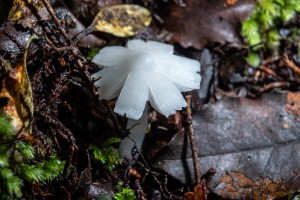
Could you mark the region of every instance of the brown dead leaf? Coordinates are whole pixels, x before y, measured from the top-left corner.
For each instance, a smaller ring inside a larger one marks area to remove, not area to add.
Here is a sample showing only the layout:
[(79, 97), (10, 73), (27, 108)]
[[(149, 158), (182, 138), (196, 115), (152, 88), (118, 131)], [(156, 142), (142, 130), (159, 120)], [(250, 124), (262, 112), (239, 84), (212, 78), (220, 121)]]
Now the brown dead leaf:
[(260, 178), (256, 181), (254, 181), (248, 177), (244, 174), (239, 172), (229, 172), (223, 176), (220, 180), (216, 187), (215, 191), (219, 194), (224, 198), (233, 199), (245, 199), (262, 200), (275, 199), (280, 198), (286, 196), (290, 192), (288, 188), (288, 184), (284, 181), (278, 180), (280, 181), (273, 181), (268, 178)]
[(184, 200), (207, 200), (206, 188), (206, 184), (203, 184), (206, 182), (203, 182), (203, 183), (194, 187), (194, 192), (188, 192), (184, 194), (183, 199)]
[(164, 22), (163, 27), (173, 34), (171, 40), (179, 43), (184, 47), (193, 47), (201, 50), (208, 42), (228, 43), (240, 43), (239, 34), (240, 26), (241, 22), (249, 17), (255, 6), (255, 1), (251, 0), (240, 0), (236, 1), (230, 0), (217, 0), (213, 1), (203, 0), (188, 0), (190, 1), (185, 1), (186, 7), (181, 7), (175, 4), (169, 5), (160, 10), (159, 12)]
[(288, 92), (287, 96), (286, 109), (287, 112), (293, 115), (300, 121), (300, 92)]
[[(193, 123), (195, 131), (195, 135), (199, 156), (200, 173), (206, 172), (209, 168), (213, 168), (217, 171), (209, 184), (209, 190), (225, 198), (225, 196), (236, 196), (236, 199), (251, 199), (243, 196), (247, 190), (252, 192), (246, 194), (259, 199), (258, 196), (263, 194), (267, 197), (283, 197), (289, 189), (294, 192), (300, 191), (300, 184), (296, 185), (292, 181), (300, 172), (299, 162), (300, 158), (299, 147), (300, 149), (300, 131), (299, 133), (300, 122), (295, 119), (295, 117), (286, 112), (286, 101), (289, 94), (285, 93), (267, 93), (256, 99), (242, 98), (225, 98), (214, 103), (211, 103), (203, 107), (198, 106), (200, 101), (195, 91), (193, 106)], [(184, 183), (191, 183), (194, 179), (193, 161), (188, 139), (183, 131), (178, 133), (172, 138), (167, 147), (161, 152), (154, 165)], [(260, 181), (258, 186), (252, 183), (260, 179), (261, 176), (266, 181), (268, 177), (271, 181), (265, 182)], [(241, 173), (233, 176), (223, 176), (234, 171)], [(280, 189), (283, 184), (286, 188)], [(233, 178), (235, 184), (231, 184)], [(226, 189), (220, 189), (224, 186)]]
[(21, 64), (20, 64), (12, 70), (4, 79), (2, 82), (2, 89), (0, 94), (0, 98), (6, 100), (6, 105), (3, 106), (2, 111), (4, 113), (10, 117), (12, 121), (12, 124), (16, 133), (20, 133), (27, 128), (33, 116), (33, 103), (31, 87), (26, 68)]

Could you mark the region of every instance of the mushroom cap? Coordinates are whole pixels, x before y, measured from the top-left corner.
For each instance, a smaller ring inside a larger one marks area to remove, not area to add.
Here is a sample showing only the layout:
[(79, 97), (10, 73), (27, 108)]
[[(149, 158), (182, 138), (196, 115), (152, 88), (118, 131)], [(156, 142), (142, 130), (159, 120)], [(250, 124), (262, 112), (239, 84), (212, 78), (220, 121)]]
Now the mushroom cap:
[(172, 45), (162, 43), (154, 41), (130, 40), (127, 44), (127, 48), (119, 46), (112, 46), (101, 49), (97, 55), (92, 59), (94, 63), (104, 66), (104, 69), (92, 75), (92, 76), (99, 79), (94, 83), (98, 88), (99, 98), (110, 100), (118, 97), (114, 112), (132, 119), (138, 119), (141, 117), (147, 101), (149, 101), (153, 108), (162, 114), (166, 116), (174, 114), (176, 110), (180, 110), (187, 105), (185, 100), (180, 92), (190, 91), (194, 89), (199, 89), (201, 80), (200, 71), (200, 63), (196, 60), (191, 59), (175, 55), (173, 55), (174, 49)]

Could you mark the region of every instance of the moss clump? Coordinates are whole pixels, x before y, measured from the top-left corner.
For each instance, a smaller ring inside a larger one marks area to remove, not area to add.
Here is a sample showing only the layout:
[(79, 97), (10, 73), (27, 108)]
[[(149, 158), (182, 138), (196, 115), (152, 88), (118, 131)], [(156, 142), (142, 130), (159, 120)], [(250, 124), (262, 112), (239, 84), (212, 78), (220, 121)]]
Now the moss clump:
[(122, 160), (119, 153), (118, 149), (114, 147), (114, 144), (119, 143), (121, 142), (120, 138), (110, 138), (100, 146), (91, 145), (89, 149), (92, 152), (93, 156), (95, 159), (100, 161), (104, 166), (104, 167), (110, 171), (111, 171), (114, 169), (115, 165), (116, 164), (120, 163)]
[(296, 16), (296, 14), (300, 12), (300, 4), (298, 0), (257, 0), (256, 6), (255, 10), (251, 16), (248, 20), (243, 22), (241, 34), (245, 39), (247, 43), (251, 48), (248, 58), (246, 59), (248, 63), (255, 67), (259, 65), (261, 61), (257, 62), (258, 55), (255, 59), (253, 54), (256, 54), (259, 50), (263, 48), (269, 50), (274, 53), (277, 53), (280, 42), (283, 36), (279, 34), (278, 27), (282, 25), (290, 20)]
[(0, 189), (0, 200), (10, 200), (20, 198), (22, 197), (22, 187), (25, 181), (34, 182), (37, 184), (42, 184), (48, 181), (52, 181), (54, 179), (58, 177), (62, 174), (65, 162), (60, 160), (54, 153), (48, 161), (42, 157), (36, 156), (36, 150), (31, 142), (17, 140), (13, 131), (13, 127), (8, 117), (0, 113), (0, 181), (1, 182)]

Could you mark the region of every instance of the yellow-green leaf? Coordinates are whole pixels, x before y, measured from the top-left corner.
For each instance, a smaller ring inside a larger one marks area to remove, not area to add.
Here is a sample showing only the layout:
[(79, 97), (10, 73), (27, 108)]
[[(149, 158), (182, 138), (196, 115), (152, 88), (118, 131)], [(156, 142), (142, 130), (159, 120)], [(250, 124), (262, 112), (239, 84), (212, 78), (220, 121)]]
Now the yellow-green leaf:
[(24, 133), (22, 134), (28, 138), (25, 139), (32, 139), (30, 135), (31, 129), (26, 132), (24, 132), (28, 126), (33, 117), (33, 99), (31, 86), (27, 71), (26, 58), (30, 43), (34, 39), (37, 37), (34, 34), (27, 42), (26, 48), (25, 50), (23, 63), (19, 64), (6, 75), (2, 82), (2, 89), (0, 93), (0, 99), (4, 99), (6, 103), (1, 109), (3, 113), (10, 117), (15, 133)]
[[(41, 8), (45, 7), (44, 6), (41, 1), (23, 0), (14, 0), (12, 9), (10, 11), (8, 18), (12, 20), (13, 21), (17, 21), (25, 18), (31, 15), (32, 14), (31, 10), (32, 9), (34, 8), (37, 13)], [(31, 9), (30, 8), (31, 7), (32, 7)]]
[(12, 70), (4, 79), (2, 82), (2, 89), (0, 94), (0, 98), (6, 99), (6, 105), (2, 108), (2, 112), (3, 112), (11, 118), (14, 129), (17, 132), (24, 130), (28, 126), (31, 119), (33, 115), (33, 108), (32, 93), (31, 88), (28, 77), (26, 68), (21, 64), (20, 64)]
[(135, 35), (150, 24), (152, 19), (150, 11), (140, 6), (131, 4), (132, 5), (117, 5), (105, 8), (100, 11), (95, 18), (91, 26), (94, 30), (105, 32), (120, 37), (127, 37)]

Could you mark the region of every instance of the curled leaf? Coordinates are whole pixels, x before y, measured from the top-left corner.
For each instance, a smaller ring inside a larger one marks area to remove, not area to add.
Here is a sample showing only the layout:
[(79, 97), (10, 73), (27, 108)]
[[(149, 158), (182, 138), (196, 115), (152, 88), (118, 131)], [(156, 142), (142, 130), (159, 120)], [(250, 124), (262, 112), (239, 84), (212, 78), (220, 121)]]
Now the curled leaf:
[(28, 126), (31, 119), (33, 115), (33, 108), (32, 93), (31, 88), (26, 69), (23, 65), (19, 64), (17, 67), (12, 70), (2, 82), (2, 90), (0, 94), (0, 98), (6, 100), (6, 105), (2, 109), (3, 112), (11, 118), (13, 126), (15, 131), (18, 132), (22, 130)]
[[(0, 99), (4, 100), (5, 104), (2, 108), (2, 112), (11, 118), (13, 127), (15, 132), (20, 133), (25, 130), (28, 126), (33, 117), (33, 102), (32, 91), (30, 81), (28, 76), (26, 62), (26, 58), (29, 46), (31, 41), (37, 37), (34, 34), (27, 42), (23, 62), (23, 64), (19, 64), (13, 69), (10, 72), (2, 81), (2, 89), (0, 93)], [(29, 133), (32, 131), (30, 130), (24, 133)]]

